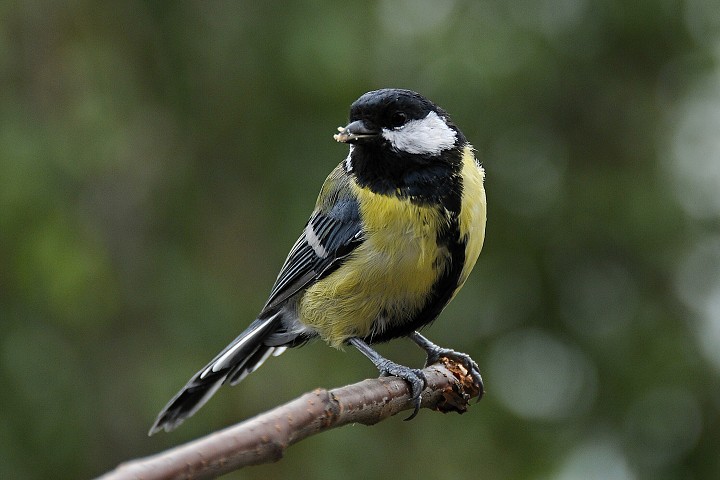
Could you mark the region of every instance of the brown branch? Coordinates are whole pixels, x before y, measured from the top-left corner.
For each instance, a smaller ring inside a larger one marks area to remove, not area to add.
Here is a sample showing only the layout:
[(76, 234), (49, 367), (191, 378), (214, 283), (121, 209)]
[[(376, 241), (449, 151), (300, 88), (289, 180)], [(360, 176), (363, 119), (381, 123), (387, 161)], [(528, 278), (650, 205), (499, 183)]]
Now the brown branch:
[[(350, 423), (372, 425), (411, 407), (407, 382), (396, 377), (384, 377), (365, 381), (332, 390), (318, 389), (265, 413), (228, 428), (158, 454), (124, 463), (99, 479), (108, 480), (210, 479), (250, 465), (274, 462), (281, 458), (289, 446), (315, 434)], [(428, 385), (422, 394), (422, 407), (447, 413), (453, 411), (462, 413), (467, 409), (468, 401), (479, 393), (471, 377), (463, 366), (444, 358), (441, 365), (433, 365), (424, 370)]]

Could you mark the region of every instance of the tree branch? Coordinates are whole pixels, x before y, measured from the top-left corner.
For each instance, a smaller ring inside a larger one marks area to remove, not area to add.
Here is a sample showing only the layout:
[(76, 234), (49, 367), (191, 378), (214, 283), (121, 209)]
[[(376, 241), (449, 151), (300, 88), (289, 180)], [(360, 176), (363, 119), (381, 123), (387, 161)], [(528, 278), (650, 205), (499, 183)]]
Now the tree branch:
[[(201, 479), (214, 478), (246, 466), (273, 462), (281, 459), (289, 446), (315, 434), (351, 423), (372, 425), (411, 407), (407, 382), (396, 377), (382, 377), (331, 390), (317, 389), (272, 410), (233, 426), (158, 454), (124, 463), (98, 480), (130, 480)], [(422, 395), (422, 407), (443, 412), (465, 412), (470, 399), (479, 395), (478, 387), (463, 366), (443, 357), (440, 364), (423, 369), (428, 384)]]

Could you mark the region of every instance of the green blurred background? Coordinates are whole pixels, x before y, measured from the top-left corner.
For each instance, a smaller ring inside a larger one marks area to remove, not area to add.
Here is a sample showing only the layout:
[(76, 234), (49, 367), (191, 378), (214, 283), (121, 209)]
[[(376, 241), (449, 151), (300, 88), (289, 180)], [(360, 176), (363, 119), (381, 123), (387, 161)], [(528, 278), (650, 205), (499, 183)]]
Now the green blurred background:
[[(485, 376), (488, 396), (463, 416), (423, 412), (409, 424), (396, 417), (373, 427), (351, 426), (320, 435), (291, 448), (283, 461), (230, 474), (227, 479), (275, 478), (692, 479), (720, 478), (720, 5), (714, 0), (373, 1), (345, 3), (326, 1), (51, 2), (11, 0), (0, 5), (0, 478), (89, 478), (124, 460), (157, 452), (262, 412), (315, 387), (336, 387), (376, 375), (374, 367), (356, 351), (338, 352), (318, 342), (271, 360), (238, 387), (224, 389), (199, 413), (174, 433), (145, 436), (158, 411), (189, 377), (251, 321), (262, 306), (284, 257), (306, 221), (324, 177), (346, 154), (347, 147), (331, 140), (336, 127), (345, 123), (349, 104), (367, 90), (389, 86), (416, 89), (447, 109), (477, 148), (487, 171), (489, 218), (485, 250), (465, 289), (426, 334), (436, 342), (473, 354)], [(409, 341), (399, 340), (382, 347), (381, 352), (405, 364), (420, 365), (424, 356)]]

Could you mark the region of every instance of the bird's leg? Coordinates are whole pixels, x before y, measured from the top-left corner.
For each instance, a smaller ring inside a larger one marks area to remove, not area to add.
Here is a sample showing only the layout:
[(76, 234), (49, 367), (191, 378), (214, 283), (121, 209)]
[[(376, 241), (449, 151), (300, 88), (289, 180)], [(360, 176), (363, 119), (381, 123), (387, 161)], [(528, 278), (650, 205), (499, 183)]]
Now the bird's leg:
[(409, 336), (413, 341), (427, 352), (426, 367), (435, 363), (442, 357), (445, 357), (461, 364), (466, 368), (472, 377), (475, 384), (479, 388), (478, 402), (484, 393), (484, 387), (482, 377), (477, 364), (469, 355), (449, 349), (441, 347), (433, 343), (418, 332), (412, 332)]
[(370, 359), (377, 368), (382, 376), (396, 376), (406, 381), (410, 385), (411, 395), (414, 407), (414, 411), (406, 420), (410, 420), (416, 416), (420, 408), (421, 402), (421, 394), (426, 385), (426, 379), (424, 373), (420, 370), (411, 368), (397, 364), (383, 357), (365, 342), (359, 338), (353, 337), (348, 340), (348, 343), (356, 348), (369, 359)]

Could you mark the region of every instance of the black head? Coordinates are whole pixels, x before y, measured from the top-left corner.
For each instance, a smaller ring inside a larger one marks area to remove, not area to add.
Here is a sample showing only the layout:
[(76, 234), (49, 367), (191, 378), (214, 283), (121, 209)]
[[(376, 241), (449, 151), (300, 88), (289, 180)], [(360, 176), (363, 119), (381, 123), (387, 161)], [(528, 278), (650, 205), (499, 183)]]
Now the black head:
[(384, 145), (401, 153), (428, 155), (437, 155), (444, 151), (464, 143), (465, 139), (444, 110), (414, 91), (402, 89), (382, 89), (369, 92), (363, 95), (351, 105), (350, 122), (346, 127), (339, 129), (340, 133), (335, 135), (336, 141), (360, 145)]
[(416, 92), (400, 89), (383, 89), (366, 93), (352, 104), (350, 112), (350, 123), (334, 136), (337, 141), (351, 144), (351, 151), (343, 165), (346, 172), (353, 175), (358, 183), (378, 193), (405, 196), (418, 203), (447, 203), (448, 196), (456, 197), (462, 152), (466, 142), (465, 137), (450, 120), (446, 112)]

